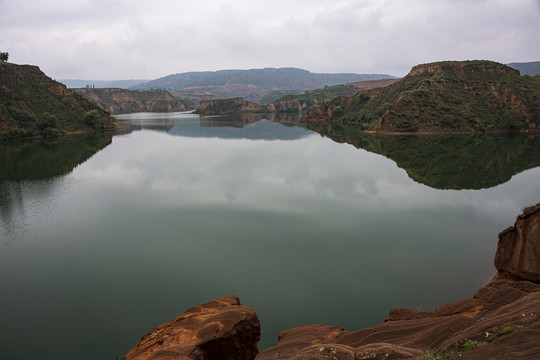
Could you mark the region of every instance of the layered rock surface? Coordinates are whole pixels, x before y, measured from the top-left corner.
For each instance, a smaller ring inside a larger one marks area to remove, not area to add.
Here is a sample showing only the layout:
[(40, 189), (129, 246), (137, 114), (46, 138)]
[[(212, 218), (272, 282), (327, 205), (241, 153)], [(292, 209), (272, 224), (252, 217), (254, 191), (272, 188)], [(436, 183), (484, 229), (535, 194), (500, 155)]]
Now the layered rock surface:
[[(340, 327), (323, 325), (312, 325), (293, 328), (279, 333), (277, 345), (256, 355), (254, 340), (258, 339), (258, 321), (252, 309), (239, 306), (235, 297), (221, 298), (192, 309), (172, 322), (161, 326), (148, 333), (138, 345), (128, 355), (125, 359), (253, 359), (259, 360), (282, 359), (419, 359), (426, 353), (444, 355), (446, 359), (540, 359), (540, 286), (539, 279), (540, 219), (540, 206), (535, 206), (518, 217), (513, 227), (507, 229), (500, 234), (495, 262), (498, 272), (488, 285), (477, 292), (473, 298), (442, 306), (434, 311), (421, 311), (399, 308), (392, 309), (387, 320), (378, 326), (357, 331), (346, 331)], [(223, 320), (208, 320), (224, 318), (214, 307), (214, 301), (218, 308), (226, 308), (227, 318), (242, 319), (245, 312), (249, 313), (250, 325), (240, 326), (241, 330), (215, 331), (219, 326), (210, 324), (222, 324)], [(212, 344), (210, 354), (207, 350), (208, 343)], [(197, 321), (185, 320), (200, 317)], [(206, 309), (210, 309), (211, 314), (205, 314)], [(245, 347), (250, 350), (239, 350)]]
[(126, 356), (125, 360), (137, 360), (148, 359), (157, 360), (180, 359), (191, 359), (206, 360), (217, 359), (244, 360), (253, 359), (258, 352), (258, 342), (260, 338), (260, 325), (257, 315), (251, 308), (241, 305), (237, 296), (225, 296), (194, 307), (170, 322), (160, 325), (143, 336), (141, 340)]
[(540, 282), (540, 217), (537, 215), (538, 209), (534, 207), (532, 209), (519, 216), (514, 226), (508, 228), (499, 234), (499, 241), (495, 261), (496, 268), (503, 274), (517, 278)]

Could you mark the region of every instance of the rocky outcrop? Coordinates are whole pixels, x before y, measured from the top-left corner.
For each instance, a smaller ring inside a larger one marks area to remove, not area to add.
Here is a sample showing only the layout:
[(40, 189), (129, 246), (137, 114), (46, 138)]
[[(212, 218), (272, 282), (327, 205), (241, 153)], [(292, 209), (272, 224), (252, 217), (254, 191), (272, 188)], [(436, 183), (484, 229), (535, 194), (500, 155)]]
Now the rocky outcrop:
[[(539, 230), (540, 218), (540, 206), (536, 205), (517, 218), (515, 226), (501, 232), (496, 262), (499, 271), (489, 284), (477, 292), (473, 298), (442, 306), (432, 311), (422, 311), (400, 308), (392, 309), (387, 319), (379, 326), (349, 332), (337, 326), (315, 325), (297, 327), (281, 332), (276, 345), (255, 356), (254, 343), (258, 337), (258, 322), (252, 310), (248, 310), (250, 320), (239, 330), (231, 330), (235, 334), (247, 334), (234, 337), (224, 330), (224, 315), (213, 309), (216, 305), (207, 305), (217, 302), (218, 308), (230, 308), (227, 318), (243, 319), (244, 315), (236, 316), (237, 297), (221, 298), (192, 309), (172, 322), (150, 331), (125, 359), (247, 359), (248, 354), (257, 360), (360, 359), (386, 360), (395, 359), (419, 359), (428, 353), (427, 359), (536, 359), (540, 358), (540, 285), (537, 279), (540, 242)], [(252, 351), (240, 351), (243, 345)], [(207, 343), (212, 343), (210, 352)]]
[(150, 359), (154, 360), (183, 359), (211, 360), (216, 359), (252, 360), (258, 352), (258, 342), (260, 338), (260, 325), (256, 313), (249, 307), (241, 305), (237, 296), (225, 296), (192, 308), (170, 322), (160, 325), (143, 336), (141, 340), (126, 356), (125, 360), (137, 360)]
[(188, 110), (183, 102), (173, 96), (168, 92), (164, 90), (150, 90), (144, 91), (120, 89), (121, 88), (101, 88), (97, 89), (91, 88), (84, 88), (73, 90), (96, 105), (112, 114), (118, 114), (140, 112), (177, 112)]
[[(393, 309), (385, 322), (375, 327), (351, 332), (333, 326), (317, 325), (294, 328), (280, 333), (277, 345), (262, 352), (257, 356), (255, 360), (280, 359), (331, 359), (335, 356), (340, 359), (418, 359), (424, 354), (430, 352), (434, 354), (449, 354), (454, 353), (456, 358), (483, 359), (512, 359), (535, 358), (540, 355), (540, 344), (537, 340), (540, 333), (540, 285), (526, 281), (517, 281), (495, 278), (489, 285), (479, 291), (473, 298), (442, 306), (434, 311), (420, 311), (408, 309)], [(476, 345), (476, 349), (468, 351), (465, 345), (468, 342)]]
[(499, 240), (495, 260), (495, 265), (499, 272), (505, 275), (521, 280), (528, 280), (540, 282), (540, 216), (538, 216), (540, 206), (535, 206), (518, 217), (514, 225), (508, 228), (499, 234)]
[(495, 263), (499, 272), (486, 287), (479, 290), (473, 298), (442, 306), (434, 311), (420, 311), (400, 308), (392, 309), (385, 322), (375, 327), (351, 332), (333, 326), (315, 325), (293, 328), (279, 334), (277, 345), (260, 353), (255, 360), (284, 359), (419, 359), (423, 353), (445, 354), (445, 359), (455, 358), (464, 359), (519, 359), (540, 357), (540, 303), (540, 284), (538, 280), (540, 260), (540, 206), (536, 206), (517, 218), (515, 226), (501, 232)]

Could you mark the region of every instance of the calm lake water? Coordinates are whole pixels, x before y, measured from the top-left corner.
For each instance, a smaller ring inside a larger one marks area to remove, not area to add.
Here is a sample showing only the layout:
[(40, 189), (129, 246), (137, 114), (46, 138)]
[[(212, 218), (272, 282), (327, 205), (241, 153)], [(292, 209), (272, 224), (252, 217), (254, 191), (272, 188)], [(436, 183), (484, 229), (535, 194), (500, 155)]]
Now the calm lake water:
[(499, 232), (511, 225), (523, 207), (540, 201), (539, 139), (530, 136), (416, 137), (376, 138), (347, 132), (343, 128), (325, 129), (326, 137), (307, 129), (254, 118), (237, 120), (180, 114), (137, 114), (118, 117), (123, 129), (117, 134), (0, 144), (0, 312), (0, 359), (112, 359), (125, 354), (146, 332), (195, 305), (223, 295), (236, 294), (244, 304), (256, 309), (262, 323), (261, 349), (274, 345), (279, 332), (298, 325), (325, 323), (355, 330), (382, 322), (394, 306), (428, 310), (472, 295), (494, 275), (493, 259)]

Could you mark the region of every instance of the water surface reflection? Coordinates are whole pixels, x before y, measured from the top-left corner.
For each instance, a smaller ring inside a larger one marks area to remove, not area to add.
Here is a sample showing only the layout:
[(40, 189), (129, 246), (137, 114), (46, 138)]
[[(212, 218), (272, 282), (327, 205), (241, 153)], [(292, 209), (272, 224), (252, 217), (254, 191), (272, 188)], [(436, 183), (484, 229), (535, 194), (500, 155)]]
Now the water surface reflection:
[[(8, 358), (97, 359), (123, 355), (147, 331), (192, 306), (226, 294), (234, 294), (258, 312), (263, 325), (262, 349), (273, 344), (281, 330), (304, 324), (325, 323), (353, 330), (380, 323), (394, 306), (428, 309), (471, 295), (495, 273), (492, 264), (498, 233), (511, 224), (521, 208), (539, 200), (532, 195), (540, 193), (540, 167), (521, 172), (503, 184), (480, 190), (438, 190), (411, 180), (406, 172), (385, 156), (326, 138), (301, 127), (289, 127), (270, 121), (249, 121), (240, 126), (204, 126), (219, 119), (199, 121), (191, 115), (177, 115), (165, 120), (134, 117), (132, 129), (113, 139), (112, 143), (64, 176), (57, 179), (53, 190), (38, 192), (41, 181), (19, 181), (11, 203), (25, 216), (6, 216), (0, 234), (7, 242), (0, 243), (0, 285), (5, 293), (0, 299), (0, 308), (8, 309), (0, 326), (0, 345)], [(18, 324), (33, 318), (32, 333)]]

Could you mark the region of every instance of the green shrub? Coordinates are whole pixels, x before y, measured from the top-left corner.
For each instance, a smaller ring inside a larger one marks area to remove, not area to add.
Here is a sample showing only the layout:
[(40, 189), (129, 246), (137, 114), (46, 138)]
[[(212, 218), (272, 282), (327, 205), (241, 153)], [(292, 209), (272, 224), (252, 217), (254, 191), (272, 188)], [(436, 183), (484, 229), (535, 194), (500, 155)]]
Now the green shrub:
[(15, 127), (16, 128), (13, 128), (9, 129), (5, 136), (6, 140), (14, 140), (18, 139), (32, 136), (32, 133), (29, 131)]
[(377, 108), (375, 112), (377, 117), (381, 117), (388, 109), (391, 105), (391, 103), (387, 102), (385, 102)]
[(488, 342), (492, 342), (493, 341), (497, 338), (501, 336), (503, 336), (512, 332), (518, 329), (524, 327), (520, 325), (512, 325), (514, 326), (509, 326), (504, 328), (491, 336), (487, 339)]
[(514, 109), (511, 109), (506, 111), (503, 115), (503, 126), (508, 129), (511, 130), (516, 130), (521, 128), (526, 124), (523, 117), (521, 113)]
[(102, 117), (99, 113), (98, 110), (94, 109), (84, 114), (84, 121), (90, 126), (95, 129), (97, 129), (105, 127), (107, 123), (107, 120)]
[(522, 213), (527, 213), (535, 210), (539, 208), (540, 208), (540, 203), (537, 204), (528, 206), (522, 208)]
[(37, 126), (42, 132), (46, 130), (47, 128), (54, 129), (58, 128), (58, 120), (56, 116), (47, 112), (45, 112), (36, 123)]
[(426, 354), (421, 357), (421, 360), (448, 360), (455, 356), (456, 352), (450, 350), (448, 351), (447, 351), (442, 354), (437, 355), (435, 352), (428, 351)]
[(64, 133), (59, 129), (59, 122), (56, 116), (47, 112), (46, 112), (41, 115), (41, 117), (37, 120), (36, 125), (40, 131), (41, 134), (45, 137), (54, 137), (60, 135)]
[(344, 111), (342, 106), (339, 105), (333, 108), (333, 114), (335, 117), (339, 117), (343, 115)]
[(462, 346), (463, 351), (469, 351), (475, 349), (479, 346), (477, 341), (471, 340), (467, 340)]
[(26, 111), (18, 108), (14, 106), (10, 106), (9, 105), (8, 110), (11, 115), (16, 121), (21, 122), (28, 123), (37, 121), (37, 118), (35, 114), (30, 111)]

